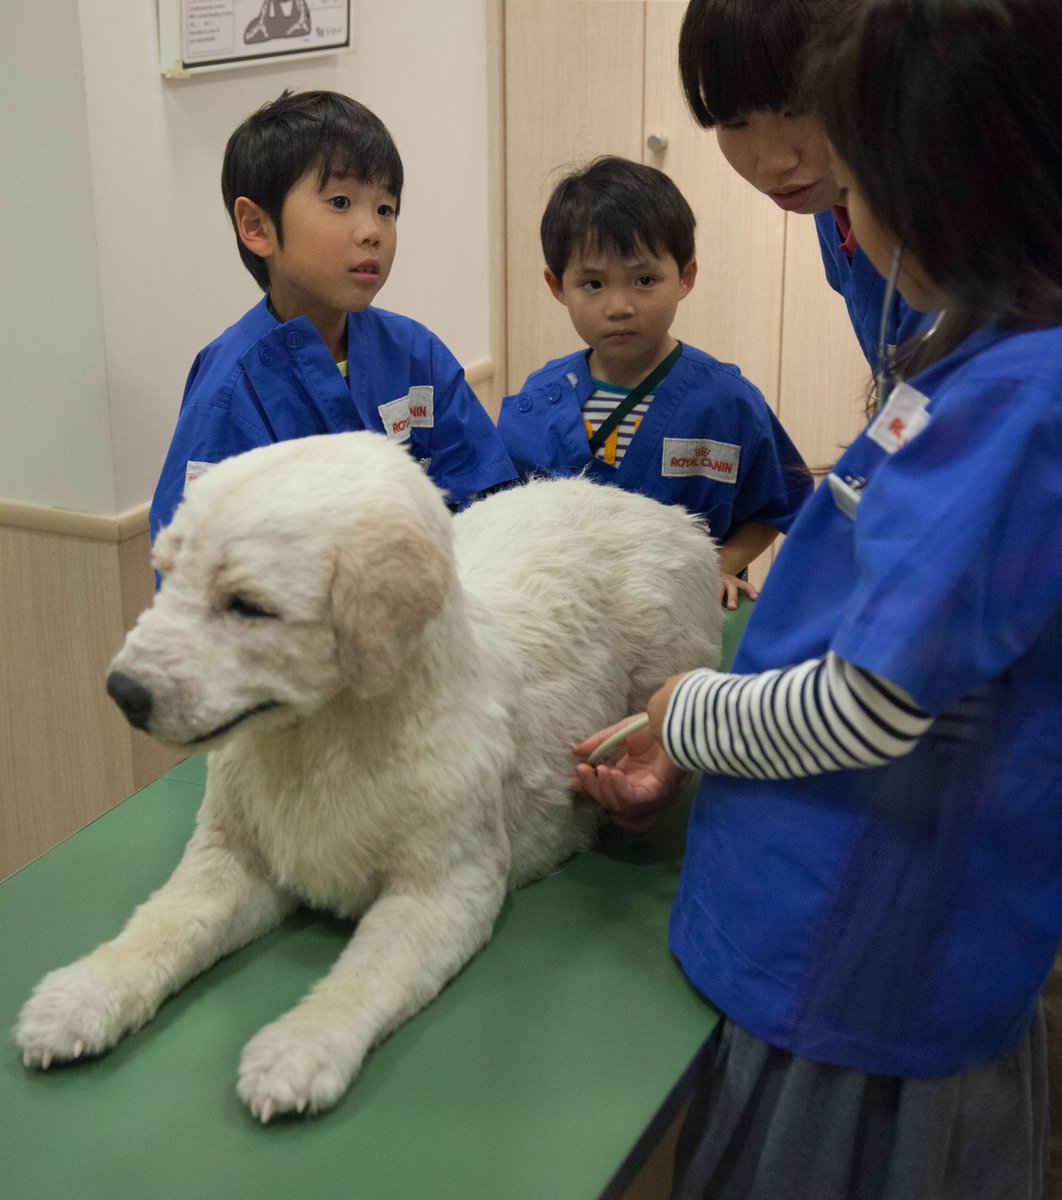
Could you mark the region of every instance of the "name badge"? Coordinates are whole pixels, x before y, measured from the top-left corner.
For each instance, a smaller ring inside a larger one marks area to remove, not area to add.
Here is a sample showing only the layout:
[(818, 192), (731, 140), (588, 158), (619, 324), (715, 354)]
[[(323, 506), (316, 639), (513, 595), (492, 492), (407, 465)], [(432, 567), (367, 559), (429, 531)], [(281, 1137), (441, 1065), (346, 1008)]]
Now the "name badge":
[(208, 471), (216, 464), (208, 462), (196, 461), (187, 461), (186, 466), (184, 488), (186, 492), (189, 485)]
[(885, 406), (868, 428), (866, 435), (888, 453), (894, 453), (920, 433), (930, 421), (930, 415), (926, 408), (929, 398), (905, 383), (900, 383), (893, 390)]
[(861, 496), (864, 480), (847, 476), (843, 479), (833, 473), (826, 475), (826, 480), (837, 508), (854, 521)]
[(741, 445), (701, 439), (664, 438), (662, 455), (662, 476), (669, 477), (701, 476), (736, 485), (739, 468)]
[(390, 440), (401, 442), (407, 441), (413, 428), (434, 428), (433, 385), (419, 385), (411, 387), (408, 394), (380, 406), (378, 410), (383, 424), (384, 432)]

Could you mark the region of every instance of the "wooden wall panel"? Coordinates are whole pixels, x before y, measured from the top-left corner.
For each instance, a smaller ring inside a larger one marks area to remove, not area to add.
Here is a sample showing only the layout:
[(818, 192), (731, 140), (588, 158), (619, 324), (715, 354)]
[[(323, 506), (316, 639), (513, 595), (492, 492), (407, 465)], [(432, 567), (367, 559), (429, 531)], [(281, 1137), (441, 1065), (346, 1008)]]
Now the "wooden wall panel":
[(5, 876), (102, 813), (133, 790), (126, 724), (103, 691), (104, 671), (122, 638), (117, 545), (59, 536), (30, 529), (0, 529), (0, 645), (2, 649), (2, 686), (0, 690), (0, 728), (4, 754), (0, 770), (0, 877)]
[(508, 334), (506, 316), (507, 245), (505, 176), (507, 159), (505, 117), (505, 0), (487, 0), (488, 143), (489, 234), (488, 241), (490, 260), (490, 341), (492, 364), (489, 392), (477, 393), (494, 420), (498, 418), (502, 398), (508, 390)]
[(820, 476), (837, 460), (842, 450), (866, 424), (865, 409), (870, 370), (852, 330), (844, 301), (826, 282), (814, 222), (810, 217), (787, 214), (780, 389), (778, 411), (782, 422), (814, 472)]
[(505, 13), (507, 320), (507, 391), (516, 391), (529, 373), (549, 359), (576, 350), (581, 345), (564, 308), (550, 294), (542, 277), (543, 261), (538, 231), (546, 199), (563, 171), (604, 153), (640, 158), (643, 96), (644, 5), (626, 0), (506, 0)]
[(0, 530), (0, 879), (7, 876), (102, 814), (176, 762), (180, 756), (131, 731), (105, 692), (105, 669), (139, 611), (150, 602), (152, 588), (145, 514), (129, 527), (129, 521), (6, 506)]

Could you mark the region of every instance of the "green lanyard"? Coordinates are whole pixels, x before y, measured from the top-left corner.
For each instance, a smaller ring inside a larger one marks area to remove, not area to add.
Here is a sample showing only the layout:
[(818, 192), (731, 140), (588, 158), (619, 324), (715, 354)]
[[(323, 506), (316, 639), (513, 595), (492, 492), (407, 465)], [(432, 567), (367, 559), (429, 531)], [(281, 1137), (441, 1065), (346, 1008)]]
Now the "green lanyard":
[(663, 380), (679, 357), (682, 349), (680, 341), (664, 360), (623, 399), (600, 426), (589, 440), (590, 455), (595, 455), (609, 436), (644, 397), (652, 392), (657, 385)]

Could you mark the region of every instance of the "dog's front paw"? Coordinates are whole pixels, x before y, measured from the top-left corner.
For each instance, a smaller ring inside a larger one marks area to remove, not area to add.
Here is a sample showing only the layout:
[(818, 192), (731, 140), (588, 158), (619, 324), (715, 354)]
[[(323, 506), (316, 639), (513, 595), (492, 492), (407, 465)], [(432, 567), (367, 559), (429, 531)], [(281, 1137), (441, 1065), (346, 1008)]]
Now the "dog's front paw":
[(70, 1061), (105, 1053), (126, 1033), (138, 1028), (150, 1015), (144, 999), (102, 952), (98, 951), (73, 964), (53, 971), (43, 978), (24, 1005), (13, 1032), (26, 1066), (47, 1070), (53, 1062)]
[(285, 1113), (316, 1113), (332, 1107), (346, 1091), (361, 1062), (361, 1056), (335, 1031), (295, 1010), (264, 1028), (246, 1044), (241, 1059), (237, 1091), (254, 1116), (266, 1124), (274, 1115)]

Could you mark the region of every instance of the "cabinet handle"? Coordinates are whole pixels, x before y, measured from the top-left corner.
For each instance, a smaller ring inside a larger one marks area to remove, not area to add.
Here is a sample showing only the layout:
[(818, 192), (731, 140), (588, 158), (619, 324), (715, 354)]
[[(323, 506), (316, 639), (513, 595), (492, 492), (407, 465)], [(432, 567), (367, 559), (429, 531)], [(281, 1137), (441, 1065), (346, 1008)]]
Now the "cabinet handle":
[(647, 146), (650, 151), (654, 153), (663, 153), (666, 149), (668, 145), (668, 139), (666, 135), (653, 133), (649, 135), (647, 139)]

